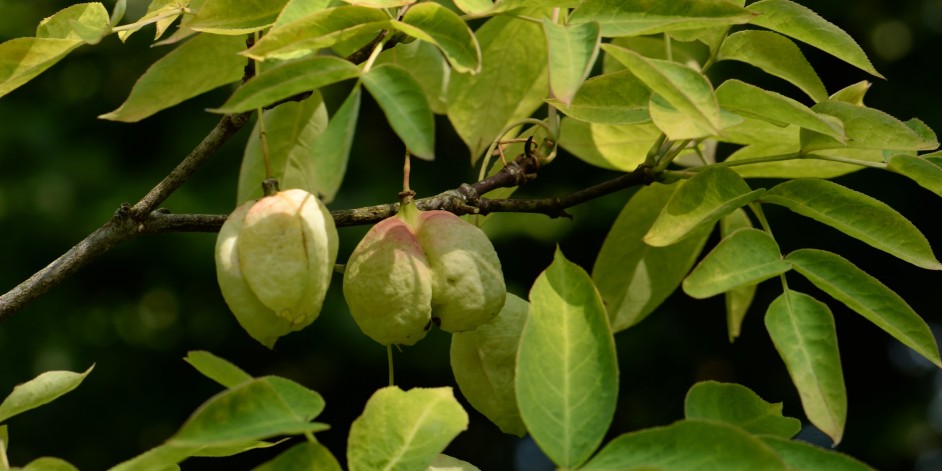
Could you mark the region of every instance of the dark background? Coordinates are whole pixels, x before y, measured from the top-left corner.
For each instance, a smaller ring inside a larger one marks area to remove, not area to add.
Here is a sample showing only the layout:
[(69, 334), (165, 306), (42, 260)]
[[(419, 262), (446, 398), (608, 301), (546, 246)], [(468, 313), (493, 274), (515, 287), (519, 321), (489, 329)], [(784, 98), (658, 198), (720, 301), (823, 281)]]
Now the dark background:
[[(54, 403), (9, 420), (12, 464), (22, 465), (39, 456), (59, 456), (86, 470), (104, 469), (153, 447), (172, 434), (197, 406), (220, 389), (181, 360), (189, 350), (208, 350), (235, 362), (254, 375), (281, 374), (319, 391), (328, 401), (322, 419), (334, 428), (317, 436), (342, 460), (348, 427), (372, 392), (386, 383), (385, 349), (358, 332), (347, 312), (336, 276), (320, 317), (310, 328), (283, 338), (271, 352), (240, 331), (216, 287), (212, 255), (215, 234), (161, 234), (123, 244), (0, 325), (0, 398), (21, 382), (49, 369), (95, 370), (78, 389)], [(144, 29), (123, 46), (113, 35), (95, 47), (85, 46), (30, 83), (0, 100), (0, 292), (12, 288), (105, 222), (122, 202), (135, 202), (193, 148), (219, 118), (202, 110), (222, 103), (231, 90), (223, 88), (133, 125), (95, 119), (122, 103), (135, 79), (167, 49), (148, 47), (152, 29)], [(684, 393), (696, 380), (713, 379), (743, 383), (771, 402), (784, 401), (786, 414), (804, 418), (797, 395), (762, 325), (762, 313), (780, 288), (763, 283), (737, 342), (728, 344), (721, 297), (698, 302), (677, 294), (647, 320), (617, 337), (621, 375), (621, 398), (610, 436), (681, 419)], [(942, 469), (942, 375), (860, 316), (833, 302), (849, 399), (849, 415), (844, 442), (837, 448), (883, 470)], [(855, 37), (889, 81), (875, 80), (866, 103), (901, 118), (919, 117), (935, 130), (942, 130), (938, 85), (942, 24), (942, 0), (856, 1), (802, 1)], [(527, 215), (498, 215), (486, 226), (501, 257), (510, 291), (525, 297), (532, 281), (548, 265), (557, 243), (569, 258), (590, 270), (606, 232), (631, 191), (626, 191), (573, 208), (574, 221)], [(939, 302), (942, 274), (918, 269), (825, 227), (771, 207), (768, 215), (785, 252), (804, 246), (835, 250), (887, 284), (942, 333)], [(331, 208), (347, 208), (392, 201), (399, 189), (402, 146), (366, 97), (347, 178)], [(835, 181), (885, 201), (919, 226), (938, 251), (942, 246), (941, 199), (900, 176), (866, 169)], [(164, 205), (175, 212), (228, 213), (234, 206), (236, 179), (247, 127)], [(484, 469), (541, 469), (531, 453), (533, 444), (505, 435), (468, 406), (472, 424), (447, 451)], [(412, 182), (421, 197), (476, 179), (465, 150), (444, 119), (438, 119), (437, 161), (414, 163)], [(397, 381), (401, 387), (455, 385), (448, 364), (448, 336), (435, 330), (424, 341), (397, 354)], [(521, 196), (561, 194), (614, 176), (563, 154)], [(38, 21), (73, 2), (46, 0), (0, 0), (0, 41), (32, 34)], [(824, 54), (804, 48), (830, 92), (871, 77)], [(182, 469), (247, 469), (273, 455), (271, 451), (255, 451), (229, 460), (191, 459)], [(340, 229), (342, 263), (367, 227)], [(748, 66), (722, 66), (717, 73), (755, 74)], [(821, 294), (794, 275), (788, 279), (793, 289)], [(147, 2), (132, 2), (128, 18), (140, 16)], [(809, 427), (802, 437), (820, 440)], [(778, 83), (793, 98), (803, 96)], [(327, 97), (332, 107), (343, 97)]]

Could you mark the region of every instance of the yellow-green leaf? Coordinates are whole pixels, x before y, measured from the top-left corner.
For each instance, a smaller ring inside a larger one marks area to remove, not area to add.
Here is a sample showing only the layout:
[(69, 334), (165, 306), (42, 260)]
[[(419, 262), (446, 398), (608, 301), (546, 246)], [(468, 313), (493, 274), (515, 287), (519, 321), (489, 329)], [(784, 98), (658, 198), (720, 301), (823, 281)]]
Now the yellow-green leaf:
[(544, 17), (543, 22), (543, 30), (548, 46), (550, 88), (554, 97), (567, 105), (572, 103), (574, 97), (590, 73), (598, 54), (601, 37), (598, 24), (594, 22), (572, 25), (559, 25)]
[(196, 16), (188, 25), (192, 30), (218, 34), (239, 35), (260, 30), (274, 23), (285, 4), (288, 0), (247, 1), (242, 0), (206, 0), (197, 12)]
[(690, 296), (701, 299), (713, 296), (743, 285), (753, 285), (788, 271), (792, 267), (783, 260), (777, 242), (767, 233), (758, 229), (744, 228), (723, 239), (697, 266), (683, 282), (683, 289)]
[(607, 37), (648, 35), (665, 32), (746, 23), (755, 15), (743, 8), (728, 2), (704, 0), (673, 0), (669, 1), (649, 0), (624, 1), (620, 0), (585, 0), (570, 17), (570, 24), (577, 24), (596, 21), (601, 25), (602, 35)]
[(759, 68), (768, 73), (788, 81), (803, 91), (817, 103), (828, 99), (827, 92), (820, 78), (794, 42), (784, 36), (770, 31), (747, 30), (737, 32), (727, 37), (723, 42), (717, 56), (717, 60), (734, 60), (744, 62)]
[(245, 52), (246, 56), (256, 60), (264, 60), (269, 58), (282, 59), (295, 58), (372, 31), (378, 32), (388, 25), (390, 18), (380, 10), (366, 7), (346, 5), (338, 7), (318, 10), (292, 21), (281, 24), (274, 28), (252, 47)]
[(636, 124), (649, 122), (648, 103), (650, 95), (648, 88), (629, 71), (622, 70), (593, 77), (584, 82), (569, 104), (556, 99), (546, 100), (551, 104), (570, 117), (589, 123), (602, 124)]
[(29, 81), (56, 63), (77, 47), (86, 43), (82, 40), (72, 39), (38, 38), (31, 37), (27, 38), (18, 38), (0, 43), (0, 98)]
[(372, 69), (361, 77), (363, 84), (381, 107), (390, 125), (412, 154), (420, 158), (430, 160), (434, 159), (434, 144), (435, 140), (434, 117), (422, 88), (412, 75), (402, 67), (392, 64), (383, 64)]
[(887, 162), (887, 169), (905, 176), (911, 179), (921, 186), (931, 191), (937, 195), (942, 197), (942, 168), (923, 157), (919, 157), (901, 154), (890, 156)]
[(439, 4), (428, 2), (412, 6), (403, 17), (401, 22), (391, 22), (392, 26), (409, 35), (435, 45), (440, 48), (454, 70), (461, 72), (479, 73), (481, 69), (481, 52), (480, 47), (475, 36), (468, 26), (458, 15)]
[(583, 161), (601, 168), (624, 171), (631, 171), (644, 161), (651, 147), (661, 134), (660, 130), (652, 124), (594, 124), (567, 117), (562, 120), (560, 130), (560, 146)]

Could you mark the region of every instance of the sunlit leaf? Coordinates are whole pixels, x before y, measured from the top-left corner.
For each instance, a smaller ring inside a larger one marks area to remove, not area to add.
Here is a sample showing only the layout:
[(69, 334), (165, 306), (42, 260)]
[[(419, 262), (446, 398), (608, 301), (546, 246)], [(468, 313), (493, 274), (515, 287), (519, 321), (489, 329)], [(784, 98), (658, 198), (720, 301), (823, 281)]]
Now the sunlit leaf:
[(843, 124), (839, 119), (825, 114), (819, 114), (797, 101), (782, 95), (768, 91), (735, 79), (726, 81), (717, 88), (716, 93), (720, 106), (726, 110), (764, 120), (781, 125), (791, 124), (825, 134), (840, 140), (844, 140)]
[(882, 283), (839, 255), (824, 251), (811, 249), (801, 249), (789, 254), (786, 259), (795, 269), (822, 290), (860, 314), (909, 347), (938, 366), (942, 367), (937, 343), (928, 325), (902, 298)]
[(883, 78), (872, 65), (864, 52), (856, 43), (851, 36), (833, 24), (825, 20), (808, 8), (788, 0), (762, 0), (749, 5), (746, 9), (761, 14), (753, 19), (752, 23), (792, 37), (824, 51), (844, 61), (878, 77)]
[(566, 150), (585, 162), (602, 168), (625, 171), (632, 171), (645, 160), (648, 152), (661, 133), (653, 124), (630, 124), (626, 125), (594, 124), (566, 117), (562, 120), (559, 145)]
[(598, 23), (591, 22), (575, 25), (562, 25), (554, 23), (549, 19), (543, 18), (543, 30), (548, 44), (549, 68), (549, 78), (550, 88), (554, 97), (567, 105), (571, 104), (575, 95), (589, 75), (597, 57), (601, 38)]
[(799, 393), (806, 416), (815, 426), (831, 438), (835, 444), (841, 442), (847, 411), (847, 400), (837, 343), (834, 319), (826, 305), (805, 294), (790, 290), (786, 291), (772, 302), (766, 313), (765, 324), (775, 346), (785, 363), (789, 373)]
[[(732, 289), (724, 293), (724, 299), (726, 308), (728, 337), (731, 343), (739, 336), (742, 322), (753, 300), (756, 290), (756, 284), (747, 284)], [(743, 209), (739, 208), (720, 219), (720, 232), (721, 238), (726, 238), (739, 229), (753, 228), (753, 226), (747, 214)]]
[(794, 437), (801, 429), (801, 423), (798, 419), (782, 416), (782, 403), (768, 403), (747, 387), (737, 384), (712, 381), (704, 381), (696, 384), (689, 390), (685, 399), (685, 418), (722, 421), (739, 427), (755, 435), (768, 435), (785, 438)]
[(358, 119), (362, 92), (359, 86), (353, 88), (349, 95), (331, 118), (326, 128), (314, 142), (312, 147), (311, 156), (314, 160), (313, 186), (325, 204), (332, 201), (340, 187), (345, 175)]
[(774, 32), (754, 30), (738, 31), (727, 37), (723, 42), (717, 56), (717, 60), (734, 60), (744, 62), (759, 68), (768, 73), (788, 81), (803, 91), (816, 102), (821, 102), (828, 98), (826, 89), (815, 71), (794, 42), (787, 38)]
[(239, 35), (263, 29), (273, 23), (288, 0), (269, 0), (260, 2), (239, 0), (206, 0), (198, 11), (196, 16), (188, 25), (192, 30), (218, 34)]
[(370, 471), (382, 469), (424, 470), (458, 433), (466, 429), (468, 424), (468, 416), (454, 397), (451, 388), (436, 388), (432, 389), (416, 388), (407, 391), (391, 386), (376, 391), (367, 403), (363, 413), (351, 426), (347, 452), (347, 460), (350, 471)]
[(557, 99), (546, 100), (568, 116), (588, 123), (603, 124), (636, 124), (649, 122), (648, 104), (650, 92), (646, 86), (629, 71), (624, 70), (593, 77), (584, 82), (569, 105)]
[(672, 195), (683, 183), (670, 185), (655, 184), (641, 188), (634, 194), (618, 215), (599, 251), (592, 273), (592, 277), (606, 305), (613, 331), (623, 330), (641, 321), (665, 301), (670, 294), (674, 292), (695, 262), (711, 232), (708, 226), (685, 240), (666, 248), (654, 247), (644, 243), (642, 239)]
[(530, 317), (524, 328), (517, 359), (516, 394), (521, 416), (534, 440), (552, 461), (562, 468), (574, 468), (585, 462), (599, 446), (613, 418), (617, 400), (618, 372), (614, 341), (603, 302), (588, 275), (583, 269), (568, 261), (558, 249), (553, 262), (537, 279), (530, 292)]
[(709, 227), (723, 216), (761, 196), (763, 189), (752, 191), (742, 178), (728, 168), (712, 166), (705, 169), (690, 179), (673, 195), (645, 236), (644, 241), (650, 245), (661, 247), (671, 245), (684, 239), (703, 227)]
[(184, 359), (188, 363), (198, 370), (202, 374), (222, 385), (227, 388), (235, 386), (243, 382), (253, 379), (252, 376), (225, 359), (216, 356), (206, 351), (190, 351)]
[(905, 176), (911, 179), (921, 186), (931, 191), (937, 195), (942, 197), (942, 168), (923, 157), (917, 157), (899, 154), (891, 156), (887, 162), (887, 169)]
[(468, 26), (457, 14), (438, 4), (429, 2), (415, 5), (410, 8), (400, 22), (393, 22), (392, 26), (409, 35), (435, 45), (440, 48), (454, 70), (461, 72), (479, 73), (481, 69), (481, 51), (475, 36)]
[(543, 36), (539, 25), (506, 16), (499, 16), (489, 20), (475, 32), (482, 54), (482, 68), (479, 74), (456, 74), (451, 77), (448, 90), (448, 117), (457, 133), (469, 148), (472, 162), (479, 158), (505, 126), (531, 115), (542, 103), (548, 89), (546, 69), (547, 59), (546, 45), (544, 41), (532, 40)]
[(364, 85), (382, 109), (390, 125), (414, 156), (428, 160), (433, 160), (435, 138), (434, 117), (422, 88), (412, 75), (402, 67), (391, 64), (383, 64), (372, 69), (361, 78)]
[(160, 38), (163, 34), (183, 13), (183, 8), (178, 0), (152, 0), (148, 6), (146, 13), (136, 21), (132, 23), (120, 26), (118, 33), (119, 39), (123, 42), (134, 33), (138, 31), (147, 25), (154, 24), (156, 30), (155, 39)]
[(779, 437), (765, 435), (760, 437), (764, 444), (773, 449), (791, 469), (809, 471), (875, 471), (871, 467), (847, 455), (798, 440), (789, 440)]
[(64, 371), (51, 371), (43, 373), (31, 380), (16, 386), (10, 394), (0, 404), (0, 423), (16, 415), (41, 406), (47, 404), (78, 387), (95, 366), (93, 365), (83, 373)]
[(72, 5), (41, 21), (37, 27), (36, 38), (46, 38), (80, 40), (88, 44), (97, 44), (101, 38), (111, 33), (111, 23), (109, 15), (103, 4), (97, 2)]
[(448, 106), (447, 99), (447, 89), (451, 74), (451, 69), (437, 47), (430, 43), (422, 41), (414, 41), (408, 44), (400, 44), (388, 50), (382, 52), (377, 58), (375, 64), (391, 63), (396, 64), (406, 69), (421, 86), (426, 95), (427, 100), (432, 111), (437, 114), (446, 114)]
[(416, 0), (342, 0), (345, 2), (354, 5), (364, 6), (372, 8), (393, 8), (417, 3)]
[(830, 96), (830, 100), (835, 101), (839, 101), (852, 104), (858, 106), (864, 106), (863, 101), (867, 91), (871, 88), (871, 82), (864, 80), (848, 86), (834, 93)]
[(286, 471), (307, 470), (330, 471), (342, 471), (340, 464), (327, 448), (322, 444), (306, 441), (293, 446), (273, 459), (254, 468), (253, 471)]
[(113, 8), (112, 12), (110, 16), (109, 22), (112, 27), (117, 25), (123, 18), (125, 14), (127, 5), (127, 0), (117, 0)]
[(258, 60), (272, 58), (281, 59), (294, 58), (323, 48), (332, 46), (341, 41), (373, 31), (378, 32), (388, 25), (389, 17), (380, 10), (366, 7), (348, 5), (339, 7), (315, 10), (309, 14), (271, 29), (266, 35), (251, 48), (245, 52), (246, 56)]
[(777, 243), (772, 236), (761, 230), (744, 228), (723, 239), (697, 266), (683, 282), (683, 290), (689, 295), (695, 298), (705, 298), (719, 294), (740, 286), (755, 284), (788, 271), (792, 267), (783, 260)]
[(254, 77), (239, 88), (233, 94), (221, 107), (210, 111), (222, 113), (231, 113), (256, 109), (303, 92), (314, 90), (324, 86), (359, 76), (360, 70), (350, 62), (334, 57), (317, 56), (283, 63), (263, 70), (261, 74)]
[(272, 31), (284, 25), (290, 23), (308, 15), (312, 14), (325, 9), (330, 5), (332, 0), (288, 0), (272, 27)]
[(78, 468), (77, 468), (66, 461), (58, 458), (50, 457), (41, 457), (32, 461), (22, 468), (13, 468), (19, 471), (78, 471)]
[(98, 117), (102, 119), (127, 122), (136, 122), (191, 98), (226, 84), (238, 81), (244, 74), (245, 59), (237, 54), (244, 49), (244, 39), (239, 37), (211, 35), (200, 35), (179, 46), (157, 61), (138, 79), (124, 103), (113, 111)]
[(481, 471), (479, 468), (465, 461), (457, 459), (447, 455), (439, 454), (435, 458), (426, 471)]
[(636, 0), (628, 2), (617, 0), (585, 0), (570, 17), (570, 24), (578, 24), (595, 21), (601, 25), (602, 35), (607, 37), (648, 35), (657, 33), (724, 25), (748, 23), (754, 15), (747, 10), (731, 3), (705, 0), (673, 0), (669, 2), (654, 0)]
[(56, 63), (77, 47), (86, 43), (82, 40), (72, 39), (30, 38), (18, 38), (0, 43), (0, 98), (29, 81)]
[(931, 150), (940, 146), (933, 131), (917, 120), (903, 122), (882, 111), (838, 101), (827, 101), (814, 105), (811, 109), (817, 113), (832, 116), (844, 122), (844, 131), (847, 138), (846, 142), (839, 142), (832, 137), (815, 132), (809, 129), (803, 129), (801, 133), (802, 150), (810, 151), (848, 147), (859, 148), (898, 150)]
[(934, 255), (926, 238), (912, 223), (886, 204), (869, 196), (829, 181), (816, 179), (796, 179), (779, 184), (767, 191), (761, 201), (785, 206), (795, 212), (835, 228), (870, 245), (923, 268), (942, 271), (942, 266)]

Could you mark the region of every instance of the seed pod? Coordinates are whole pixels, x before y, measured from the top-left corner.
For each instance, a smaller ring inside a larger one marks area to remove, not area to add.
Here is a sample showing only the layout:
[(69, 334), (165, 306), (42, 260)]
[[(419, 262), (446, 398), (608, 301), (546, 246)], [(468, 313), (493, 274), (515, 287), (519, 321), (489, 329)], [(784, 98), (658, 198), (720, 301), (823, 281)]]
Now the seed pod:
[(334, 222), (328, 210), (315, 196), (302, 190), (292, 189), (240, 205), (227, 219), (217, 237), (216, 252), (217, 278), (224, 298), (240, 324), (255, 339), (271, 349), (279, 337), (307, 326), (318, 316), (330, 281), (338, 249), (338, 238)]
[(395, 216), (380, 222), (371, 229), (353, 252), (345, 269), (343, 289), (350, 311), (361, 330), (379, 343), (412, 345), (423, 337), (433, 322), (450, 333), (471, 330), (493, 318), (503, 306), (506, 291), (498, 257), (486, 235), (476, 227), (446, 211), (419, 211), (410, 202)]

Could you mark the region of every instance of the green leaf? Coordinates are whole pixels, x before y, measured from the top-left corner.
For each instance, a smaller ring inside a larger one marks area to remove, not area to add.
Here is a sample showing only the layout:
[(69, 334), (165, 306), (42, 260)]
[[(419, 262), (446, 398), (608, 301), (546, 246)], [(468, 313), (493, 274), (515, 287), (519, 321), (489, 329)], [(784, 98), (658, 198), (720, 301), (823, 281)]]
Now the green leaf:
[(712, 381), (704, 381), (696, 384), (688, 391), (685, 401), (685, 418), (690, 419), (716, 420), (737, 426), (755, 435), (768, 435), (785, 438), (794, 437), (801, 429), (801, 423), (798, 419), (782, 416), (782, 403), (768, 403), (747, 387), (737, 384)]
[(273, 459), (254, 468), (253, 471), (284, 471), (307, 470), (330, 471), (342, 471), (340, 464), (327, 448), (322, 444), (305, 441), (294, 446), (283, 452)]
[(723, 216), (753, 201), (763, 194), (763, 189), (752, 191), (742, 178), (728, 168), (711, 166), (698, 173), (684, 184), (671, 198), (643, 239), (647, 244), (658, 247), (666, 246), (679, 242), (701, 228), (710, 227)]
[(88, 44), (96, 44), (105, 36), (111, 33), (111, 24), (109, 15), (103, 4), (96, 2), (72, 5), (41, 21), (37, 28), (36, 37), (41, 38), (80, 40)]
[(827, 92), (820, 78), (794, 42), (787, 38), (774, 32), (754, 30), (747, 30), (732, 34), (724, 40), (717, 55), (717, 60), (734, 60), (744, 62), (759, 68), (768, 73), (788, 81), (803, 91), (817, 103), (828, 99)]
[(805, 294), (786, 289), (784, 293), (775, 299), (768, 308), (765, 319), (765, 325), (777, 350), (785, 363), (791, 378), (799, 393), (806, 416), (815, 426), (831, 438), (835, 445), (841, 441), (847, 412), (847, 400), (837, 343), (837, 338), (833, 317), (826, 305)]
[(557, 99), (549, 99), (548, 102), (570, 117), (590, 123), (601, 124), (636, 124), (649, 122), (648, 104), (650, 93), (646, 86), (629, 71), (624, 70), (593, 77), (584, 82), (569, 105)]
[(387, 63), (398, 65), (408, 71), (421, 86), (426, 95), (427, 100), (432, 111), (437, 114), (446, 114), (448, 109), (447, 96), (447, 89), (451, 71), (442, 55), (436, 46), (423, 41), (414, 41), (408, 44), (400, 44), (381, 53), (375, 62), (376, 65)]
[(898, 295), (879, 281), (839, 255), (824, 251), (811, 249), (801, 249), (790, 254), (785, 258), (795, 269), (820, 289), (840, 301), (872, 322), (882, 329), (938, 366), (942, 367), (937, 343), (930, 329), (923, 319)]
[(93, 369), (94, 365), (82, 373), (78, 373), (67, 371), (51, 371), (43, 373), (31, 380), (15, 387), (12, 392), (0, 404), (0, 423), (16, 415), (46, 404), (75, 389)]
[(198, 370), (200, 373), (227, 388), (233, 387), (246, 381), (252, 380), (253, 377), (227, 360), (216, 356), (206, 351), (190, 351), (184, 359), (188, 363)]
[[(727, 319), (728, 338), (731, 343), (739, 336), (742, 322), (752, 303), (756, 290), (756, 284), (738, 286), (724, 293), (724, 297)], [(744, 209), (739, 208), (720, 219), (720, 232), (721, 238), (725, 238), (740, 229), (750, 228), (754, 227)]]
[(470, 463), (442, 454), (438, 454), (427, 469), (426, 471), (480, 471), (480, 469)]
[(927, 159), (908, 155), (898, 154), (890, 157), (887, 162), (887, 169), (905, 176), (911, 179), (921, 186), (931, 191), (937, 195), (942, 197), (942, 168)]
[[(690, 119), (689, 115), (679, 110), (666, 101), (660, 95), (654, 94), (649, 101), (649, 112), (652, 122), (671, 140), (677, 141), (698, 139), (717, 136), (716, 129), (702, 121)], [(734, 126), (744, 119), (740, 116), (720, 109), (720, 128)]]
[(652, 124), (630, 124), (626, 125), (594, 124), (566, 117), (562, 120), (560, 130), (560, 146), (583, 161), (601, 168), (624, 171), (631, 171), (644, 162), (648, 152), (662, 132)]
[(310, 155), (314, 158), (314, 165), (313, 186), (317, 191), (322, 201), (326, 204), (332, 201), (341, 185), (346, 171), (354, 136), (359, 113), (362, 92), (359, 86), (356, 86), (330, 120), (326, 128), (314, 142)]
[(770, 471), (787, 469), (781, 459), (758, 438), (737, 427), (719, 422), (693, 419), (679, 421), (667, 426), (651, 428), (621, 435), (610, 442), (588, 463), (580, 469), (586, 471), (621, 470), (719, 471)]
[(748, 228), (743, 228), (723, 239), (697, 266), (683, 281), (683, 291), (694, 298), (702, 299), (713, 296), (744, 285), (753, 285), (786, 272), (792, 267), (782, 259), (779, 247), (773, 237), (764, 231)]
[(300, 19), (308, 15), (318, 12), (327, 8), (331, 4), (331, 0), (288, 0), (284, 7), (278, 16), (270, 31), (277, 29), (284, 25)]
[(146, 13), (134, 23), (123, 25), (118, 33), (119, 38), (123, 43), (133, 34), (149, 24), (155, 24), (155, 39), (160, 38), (164, 33), (183, 13), (183, 7), (178, 0), (152, 0), (148, 6)]
[(609, 54), (624, 64), (653, 92), (661, 96), (666, 102), (703, 128), (707, 129), (713, 134), (718, 134), (721, 127), (719, 106), (709, 80), (699, 72), (685, 65), (673, 62), (646, 58), (628, 49), (606, 44), (601, 47)]
[(421, 86), (409, 72), (400, 66), (389, 64), (383, 64), (372, 69), (361, 77), (363, 84), (378, 103), (396, 134), (401, 138), (410, 152), (417, 157), (429, 160), (434, 159), (434, 117)]
[(585, 462), (599, 446), (613, 418), (617, 400), (618, 370), (614, 341), (603, 303), (588, 274), (580, 267), (567, 260), (557, 248), (554, 261), (536, 280), (530, 292), (530, 317), (524, 328), (520, 343), (517, 360), (516, 394), (521, 416), (534, 440), (552, 461), (562, 468), (575, 468)]
[(354, 5), (366, 6), (372, 8), (392, 8), (399, 7), (416, 3), (416, 0), (342, 0), (345, 2)]
[(522, 436), (527, 432), (517, 406), (515, 392), (516, 360), (519, 340), (528, 315), (529, 302), (508, 292), (504, 306), (495, 318), (474, 330), (453, 334), (450, 349), (450, 362), (455, 379), (462, 393), (471, 405), (494, 423), (505, 433)]
[(759, 438), (769, 447), (772, 448), (791, 469), (807, 471), (875, 471), (871, 467), (849, 456), (801, 441), (785, 439), (773, 436), (763, 436)]
[(196, 16), (188, 25), (193, 30), (216, 34), (239, 35), (256, 31), (263, 29), (273, 23), (288, 0), (269, 0), (260, 2), (239, 0), (206, 0)]
[(846, 87), (834, 93), (830, 96), (830, 100), (835, 101), (839, 101), (852, 104), (858, 106), (864, 106), (864, 98), (871, 85), (871, 82), (864, 80)]
[(455, 13), (436, 3), (420, 3), (411, 7), (406, 13), (401, 22), (391, 22), (393, 27), (411, 36), (439, 47), (455, 71), (463, 73), (468, 72), (476, 74), (481, 71), (481, 50), (474, 34), (463, 20)]
[(909, 221), (889, 206), (869, 196), (826, 180), (810, 179), (798, 179), (782, 183), (767, 191), (762, 198), (763, 202), (782, 205), (797, 213), (816, 220), (899, 258), (926, 269), (942, 270), (942, 266), (936, 258), (925, 236)]
[(494, 7), (495, 5), (492, 0), (454, 0), (454, 4), (458, 9), (467, 14), (474, 14), (486, 11)]
[[(285, 103), (264, 113), (268, 158), (272, 177), (278, 179), (282, 189), (298, 188), (317, 195), (320, 191), (315, 181), (321, 170), (328, 171), (332, 170), (318, 165), (325, 157), (314, 152), (315, 144), (325, 131), (328, 124), (327, 111), (319, 92), (315, 92), (312, 96), (300, 102)], [(266, 177), (266, 165), (260, 137), (259, 123), (257, 121), (246, 144), (238, 182), (237, 205), (263, 197), (262, 182)]]
[(109, 22), (112, 27), (118, 25), (123, 18), (125, 14), (127, 5), (127, 0), (116, 0), (114, 7), (109, 19)]
[(774, 124), (782, 125), (791, 124), (827, 135), (839, 140), (844, 140), (843, 124), (839, 119), (831, 116), (817, 113), (797, 101), (779, 94), (733, 79), (726, 81), (717, 88), (716, 92), (719, 103), (722, 108), (736, 113), (768, 121)]
[(804, 151), (850, 147), (859, 148), (898, 150), (931, 150), (937, 148), (939, 144), (934, 133), (918, 120), (913, 120), (905, 123), (879, 110), (837, 101), (827, 101), (814, 105), (811, 109), (817, 113), (832, 116), (844, 122), (844, 130), (847, 137), (846, 143), (804, 128), (801, 133), (801, 146)]
[(246, 60), (237, 54), (244, 49), (244, 39), (240, 37), (209, 35), (198, 35), (175, 49), (157, 61), (138, 79), (124, 103), (116, 109), (98, 117), (102, 119), (126, 122), (136, 122), (191, 98), (226, 84), (240, 81)]
[(864, 52), (856, 43), (851, 36), (833, 24), (825, 20), (808, 8), (788, 0), (764, 0), (748, 5), (747, 9), (760, 14), (752, 20), (753, 24), (773, 30), (799, 40), (826, 52), (877, 77), (884, 78), (872, 65)]
[[(802, 155), (797, 138), (800, 130), (793, 126), (788, 128), (795, 137), (789, 136), (787, 142), (769, 142), (749, 145), (734, 152), (726, 160), (731, 162), (748, 159), (777, 156), (791, 158), (786, 160), (735, 166), (731, 168), (745, 178), (815, 178), (828, 179), (858, 171), (866, 167), (859, 165), (818, 159), (817, 156), (826, 157), (840, 157), (872, 162), (883, 163), (883, 151), (871, 149), (856, 149), (848, 148), (817, 151), (808, 155)], [(723, 131), (728, 134), (728, 130)]]
[(25, 466), (18, 469), (21, 471), (78, 471), (78, 468), (64, 460), (52, 457), (42, 457), (32, 461)]
[(380, 10), (358, 6), (342, 6), (319, 10), (274, 28), (244, 54), (255, 60), (295, 58), (323, 48), (332, 46), (341, 41), (372, 31), (378, 32), (388, 25), (389, 17)]
[(266, 106), (299, 93), (314, 90), (327, 85), (359, 76), (359, 69), (349, 62), (335, 57), (317, 56), (283, 63), (267, 69), (241, 86), (221, 107), (210, 111), (221, 113), (232, 113), (251, 110)]
[(595, 21), (600, 24), (602, 35), (607, 37), (648, 35), (666, 32), (745, 23), (749, 22), (755, 15), (746, 10), (731, 3), (705, 0), (673, 0), (669, 2), (654, 0), (638, 0), (627, 2), (619, 0), (585, 0), (570, 17), (570, 24), (579, 24)]
[(352, 423), (348, 443), (347, 460), (350, 471), (395, 470), (414, 470), (425, 469), (468, 424), (468, 416), (454, 397), (451, 388), (446, 387), (429, 389), (414, 388), (404, 392), (394, 385), (377, 390), (366, 404), (363, 414)]
[(563, 25), (557, 24), (547, 18), (543, 18), (543, 30), (548, 46), (549, 65), (548, 63), (550, 89), (554, 97), (567, 105), (571, 104), (576, 94), (589, 75), (598, 55), (601, 38), (598, 23), (594, 22), (572, 25)]
[(448, 88), (448, 117), (457, 133), (470, 149), (472, 163), (476, 161), (505, 126), (531, 115), (540, 106), (548, 90), (546, 69), (547, 59), (546, 43), (534, 39), (542, 36), (541, 26), (504, 15), (489, 20), (475, 32), (482, 54), (482, 67), (479, 75), (459, 74), (451, 77)]
[(682, 183), (668, 185), (655, 184), (639, 189), (622, 209), (601, 246), (592, 273), (592, 277), (606, 305), (613, 331), (617, 332), (637, 324), (664, 302), (670, 294), (674, 292), (695, 262), (711, 231), (707, 226), (690, 237), (668, 248), (654, 247), (644, 243), (642, 239), (671, 197)]
[(170, 470), (179, 470), (177, 464), (192, 456), (221, 457), (230, 456), (254, 449), (267, 448), (275, 445), (280, 442), (265, 442), (250, 440), (223, 445), (189, 446), (175, 443), (171, 440), (129, 460), (112, 467), (109, 471)]
[(0, 43), (0, 98), (29, 81), (56, 63), (77, 47), (86, 44), (81, 40), (69, 39), (31, 38), (18, 38)]

